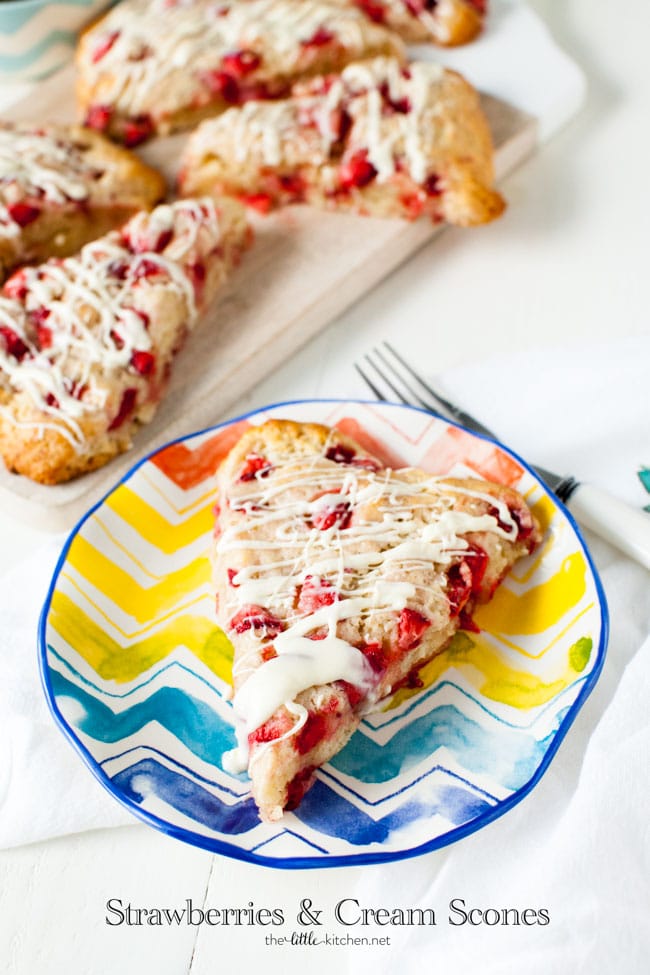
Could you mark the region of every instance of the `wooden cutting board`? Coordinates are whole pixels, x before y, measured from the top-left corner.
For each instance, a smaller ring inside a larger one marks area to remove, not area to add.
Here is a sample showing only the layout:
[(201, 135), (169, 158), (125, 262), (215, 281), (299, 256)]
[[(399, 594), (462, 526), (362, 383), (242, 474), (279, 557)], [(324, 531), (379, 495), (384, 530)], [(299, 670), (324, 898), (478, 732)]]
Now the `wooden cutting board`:
[[(442, 229), (424, 220), (412, 223), (322, 213), (297, 205), (272, 216), (255, 220), (256, 240), (222, 296), (178, 357), (169, 390), (152, 423), (138, 433), (132, 449), (100, 470), (65, 485), (46, 487), (9, 473), (0, 464), (0, 498), (5, 509), (37, 526), (58, 530), (69, 527), (139, 459), (167, 441), (217, 422), (232, 403), (264, 378), (345, 309)], [(537, 120), (497, 99), (483, 95), (482, 102), (493, 133), (498, 178), (506, 174), (531, 153), (536, 143)], [(73, 69), (66, 69), (41, 84), (29, 98), (12, 106), (4, 116), (14, 120), (74, 121)], [(157, 140), (142, 148), (141, 156), (164, 172), (173, 187), (176, 167), (185, 135)]]

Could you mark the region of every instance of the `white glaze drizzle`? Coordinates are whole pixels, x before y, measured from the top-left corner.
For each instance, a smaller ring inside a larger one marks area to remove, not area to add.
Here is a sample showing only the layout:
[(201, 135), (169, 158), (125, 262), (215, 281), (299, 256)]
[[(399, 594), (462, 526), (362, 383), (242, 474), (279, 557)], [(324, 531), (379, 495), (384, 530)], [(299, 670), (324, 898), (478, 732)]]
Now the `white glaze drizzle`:
[[(85, 246), (77, 257), (25, 269), (21, 272), (27, 293), (23, 299), (0, 297), (0, 324), (11, 330), (27, 346), (28, 354), (20, 360), (9, 354), (0, 336), (0, 383), (14, 394), (25, 394), (39, 415), (32, 421), (17, 417), (10, 405), (0, 407), (2, 416), (19, 428), (56, 429), (76, 450), (84, 447), (82, 417), (104, 407), (111, 382), (123, 383), (134, 352), (151, 350), (152, 340), (139, 309), (146, 313), (148, 280), (137, 276), (145, 260), (157, 266), (163, 274), (152, 281), (182, 298), (187, 310), (186, 326), (192, 328), (198, 316), (193, 283), (183, 262), (195, 253), (198, 233), (205, 234), (204, 248), (207, 254), (220, 242), (219, 220), (213, 201), (188, 199), (135, 216), (123, 230), (132, 240), (139, 240), (139, 253), (133, 254), (117, 231)], [(50, 312), (43, 324), (51, 331), (51, 346), (40, 347), (29, 316), (40, 308)], [(165, 229), (173, 235), (163, 254), (146, 249), (148, 240), (153, 242)], [(119, 277), (110, 270), (119, 264), (124, 269)], [(129, 384), (143, 380), (134, 372)], [(82, 396), (75, 395), (76, 390), (87, 387)]]
[(89, 197), (89, 182), (93, 174), (93, 168), (87, 162), (83, 153), (72, 141), (50, 132), (0, 124), (0, 238), (19, 238), (22, 227), (11, 215), (10, 206), (27, 198), (41, 198), (52, 203), (61, 204), (71, 201), (81, 202)]
[[(188, 155), (193, 164), (219, 147), (221, 138), (234, 147), (235, 159), (241, 163), (258, 157), (263, 165), (274, 167), (297, 154), (299, 162), (320, 166), (329, 162), (332, 148), (338, 137), (335, 121), (339, 112), (345, 108), (352, 120), (352, 127), (346, 139), (346, 153), (351, 155), (364, 148), (369, 160), (377, 171), (377, 182), (387, 182), (396, 172), (399, 166), (406, 167), (415, 183), (423, 183), (430, 174), (431, 132), (437, 110), (435, 91), (444, 75), (443, 67), (429, 62), (415, 62), (409, 65), (410, 77), (405, 77), (400, 62), (394, 58), (377, 58), (347, 67), (324, 94), (303, 94), (277, 103), (260, 101), (247, 103), (201, 125), (189, 144)], [(311, 138), (315, 129), (307, 129), (304, 140), (295, 141), (304, 116), (313, 118), (316, 124), (316, 139)], [(386, 113), (385, 89), (394, 104), (409, 102), (409, 111)], [(306, 152), (307, 158), (299, 159)]]
[[(216, 544), (216, 555), (223, 566), (229, 553), (251, 552), (284, 550), (285, 557), (242, 567), (234, 574), (223, 613), (229, 620), (244, 606), (255, 605), (284, 620), (284, 630), (271, 639), (278, 657), (258, 665), (259, 648), (272, 642), (265, 631), (247, 631), (249, 649), (240, 644), (233, 673), (242, 683), (234, 699), (238, 748), (228, 760), (239, 769), (245, 766), (249, 735), (283, 705), (289, 709), (300, 691), (341, 679), (365, 689), (372, 704), (372, 678), (361, 651), (337, 637), (337, 624), (345, 619), (367, 618), (384, 613), (399, 613), (410, 604), (426, 605), (426, 595), (438, 592), (435, 585), (427, 588), (408, 580), (408, 573), (432, 567), (439, 572), (468, 550), (467, 533), (489, 531), (510, 542), (517, 538), (518, 527), (505, 503), (496, 496), (466, 488), (456, 489), (439, 477), (408, 480), (408, 472), (372, 471), (331, 462), (319, 454), (302, 460), (302, 469), (281, 468), (246, 485), (239, 483), (227, 502), (247, 511), (247, 519), (227, 526)], [(304, 615), (293, 609), (296, 590), (308, 578), (325, 580), (336, 590), (336, 601)], [(308, 527), (315, 514), (342, 502), (350, 504), (355, 512), (354, 526), (349, 529)], [(452, 510), (456, 491), (494, 506), (499, 516)], [(399, 565), (400, 579), (386, 579), (381, 573)], [(363, 509), (367, 504), (382, 517), (364, 520)], [(325, 629), (325, 639), (311, 640), (308, 634)], [(425, 514), (424, 523), (413, 524), (416, 509)], [(282, 736), (296, 734), (303, 722)], [(257, 537), (271, 529), (272, 539)]]
[[(101, 83), (101, 103), (117, 105), (124, 114), (135, 115), (146, 112), (156, 114), (157, 104), (151, 102), (152, 94), (160, 94), (162, 82), (180, 69), (193, 73), (218, 68), (222, 56), (244, 49), (253, 49), (263, 56), (259, 77), (270, 78), (298, 72), (304, 54), (302, 46), (323, 26), (345, 46), (360, 55), (364, 53), (368, 39), (388, 39), (390, 35), (370, 22), (354, 7), (346, 8), (318, 0), (252, 0), (244, 3), (213, 0), (185, 0), (173, 4), (166, 0), (127, 0), (113, 9), (88, 36), (82, 68), (90, 85)], [(176, 85), (178, 107), (190, 101), (192, 88), (201, 87), (195, 80), (191, 86)], [(92, 60), (104, 42), (112, 44), (96, 62)]]

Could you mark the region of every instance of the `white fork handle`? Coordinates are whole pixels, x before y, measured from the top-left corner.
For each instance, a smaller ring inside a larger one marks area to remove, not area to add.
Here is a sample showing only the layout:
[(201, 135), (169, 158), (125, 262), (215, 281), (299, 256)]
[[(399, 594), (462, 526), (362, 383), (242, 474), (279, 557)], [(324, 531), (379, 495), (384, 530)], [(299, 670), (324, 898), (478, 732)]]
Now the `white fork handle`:
[(570, 496), (566, 504), (578, 522), (591, 530), (650, 570), (650, 514), (635, 508), (600, 489), (588, 484), (578, 484)]

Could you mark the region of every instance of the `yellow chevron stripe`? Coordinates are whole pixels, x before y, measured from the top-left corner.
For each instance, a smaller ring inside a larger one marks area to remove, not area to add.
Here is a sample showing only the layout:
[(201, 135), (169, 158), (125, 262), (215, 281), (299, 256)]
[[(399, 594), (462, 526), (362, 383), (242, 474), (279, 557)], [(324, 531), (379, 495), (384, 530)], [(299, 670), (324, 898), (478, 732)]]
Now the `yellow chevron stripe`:
[(572, 618), (568, 624), (540, 651), (536, 654), (529, 653), (520, 645), (510, 641), (500, 635), (491, 634), (496, 641), (513, 650), (525, 657), (532, 659), (539, 660), (573, 627), (578, 620), (588, 612), (593, 609), (595, 604), (591, 602)]
[(173, 606), (210, 580), (210, 562), (205, 556), (196, 558), (177, 571), (169, 573), (159, 582), (147, 588), (142, 587), (127, 572), (116, 565), (98, 549), (79, 534), (71, 546), (67, 558), (67, 564), (73, 568), (90, 583), (99, 589), (109, 599), (139, 622), (143, 623), (161, 615), (164, 611)]
[[(420, 670), (418, 675), (426, 689), (440, 679), (446, 670), (452, 667), (461, 672), (466, 682), (485, 697), (518, 709), (526, 710), (545, 704), (574, 682), (577, 671), (570, 649), (554, 678), (547, 682), (533, 674), (510, 667), (486, 641), (477, 636), (458, 632), (449, 647)], [(418, 689), (400, 689), (384, 710), (390, 710), (421, 691)]]
[(504, 634), (515, 636), (539, 634), (558, 623), (570, 609), (577, 605), (586, 592), (586, 562), (581, 553), (576, 552), (564, 559), (558, 571), (546, 581), (519, 594), (502, 586), (498, 589), (490, 603), (480, 607), (474, 615), (478, 626), (498, 636)]
[(129, 641), (141, 636), (155, 629), (168, 620), (190, 610), (194, 606), (200, 604), (205, 601), (205, 593), (195, 595), (185, 603), (179, 603), (169, 612), (151, 620), (148, 624), (132, 631), (122, 629), (109, 613), (105, 612), (77, 582), (69, 573), (63, 572), (62, 576), (101, 617), (126, 640)]
[(213, 502), (216, 500), (214, 485), (189, 504), (179, 508), (165, 492), (154, 480), (147, 472), (146, 468), (142, 468), (140, 472), (142, 479), (148, 484), (152, 491), (159, 495), (177, 514), (185, 514), (208, 502), (211, 498)]
[(88, 616), (65, 594), (55, 590), (52, 600), (49, 622), (60, 635), (89, 665), (101, 678), (122, 683), (132, 681), (157, 664), (180, 646), (185, 646), (215, 674), (226, 683), (231, 683), (232, 657), (232, 646), (223, 632), (203, 616), (188, 615), (178, 616), (154, 635), (133, 643), (126, 648), (122, 647)]
[(104, 503), (123, 520), (137, 531), (146, 541), (166, 554), (173, 554), (181, 548), (193, 542), (203, 534), (209, 536), (213, 523), (212, 504), (207, 504), (178, 524), (173, 524), (158, 511), (145, 501), (127, 485), (121, 485)]

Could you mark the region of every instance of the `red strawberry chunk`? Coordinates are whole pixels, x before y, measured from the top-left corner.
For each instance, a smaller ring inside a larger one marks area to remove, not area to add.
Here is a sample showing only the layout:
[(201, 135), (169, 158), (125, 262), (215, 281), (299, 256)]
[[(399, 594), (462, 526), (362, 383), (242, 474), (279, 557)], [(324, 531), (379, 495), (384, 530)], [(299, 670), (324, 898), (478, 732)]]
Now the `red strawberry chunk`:
[(468, 632), (481, 633), (480, 628), (469, 614), (465, 610), (461, 610), (459, 617), (460, 628)]
[(344, 691), (348, 699), (351, 708), (355, 708), (364, 698), (364, 693), (361, 689), (350, 683), (342, 680), (338, 682)]
[(384, 5), (378, 0), (355, 0), (356, 4), (366, 15), (370, 19), (377, 23), (384, 23), (386, 13)]
[(386, 669), (387, 663), (386, 653), (381, 643), (373, 642), (362, 646), (361, 650), (375, 673), (380, 673)]
[(261, 653), (262, 661), (266, 662), (277, 657), (278, 656), (277, 652), (272, 644), (270, 644), (262, 648)]
[(250, 734), (248, 739), (250, 744), (257, 742), (264, 743), (275, 740), (290, 730), (293, 724), (291, 717), (285, 712), (281, 711), (280, 713), (276, 713), (263, 724)]
[(447, 596), (449, 603), (450, 615), (453, 617), (457, 616), (466, 604), (472, 594), (473, 584), (472, 572), (467, 562), (464, 560), (451, 566), (448, 573)]
[(19, 270), (8, 279), (5, 283), (3, 289), (6, 296), (18, 300), (22, 300), (26, 297), (28, 290), (26, 283), (26, 276), (24, 270)]
[(403, 609), (399, 617), (397, 639), (398, 649), (403, 652), (413, 649), (420, 643), (423, 634), (426, 630), (431, 625), (430, 621), (418, 612), (407, 607)]
[(20, 361), (28, 354), (28, 347), (19, 335), (7, 326), (0, 325), (0, 339), (4, 340), (5, 351), (10, 356)]
[(11, 218), (15, 223), (24, 228), (37, 219), (41, 211), (38, 207), (26, 202), (17, 202), (8, 206), (8, 211)]
[(261, 192), (253, 194), (243, 194), (239, 197), (245, 205), (254, 209), (263, 215), (268, 214), (272, 208), (273, 204), (273, 199), (270, 193)]
[(303, 47), (311, 47), (318, 48), (326, 45), (335, 40), (334, 35), (329, 31), (323, 27), (319, 27), (311, 37), (301, 42)]
[(352, 510), (350, 502), (342, 502), (332, 507), (324, 508), (313, 516), (312, 523), (314, 527), (322, 531), (330, 529), (335, 526), (342, 530), (349, 527), (352, 517)]
[(89, 108), (86, 116), (84, 124), (89, 127), (102, 132), (108, 128), (112, 115), (112, 111), (110, 107), (99, 105), (94, 105)]
[(56, 397), (50, 391), (45, 397), (45, 404), (53, 408), (59, 408), (59, 403)]
[(337, 592), (333, 585), (327, 581), (320, 578), (309, 575), (305, 579), (300, 591), (298, 602), (298, 612), (308, 615), (313, 613), (325, 606), (332, 605), (338, 598)]
[(235, 583), (234, 579), (237, 576), (238, 570), (233, 568), (228, 568), (227, 571), (229, 585), (236, 588), (239, 587), (239, 584)]
[(120, 35), (120, 30), (111, 32), (103, 37), (99, 42), (92, 54), (91, 59), (93, 63), (99, 62), (108, 52), (113, 46)]
[(147, 376), (152, 374), (155, 368), (155, 357), (151, 352), (142, 350), (137, 350), (133, 352), (131, 359), (131, 365), (140, 375)]
[(245, 464), (239, 476), (239, 481), (247, 482), (260, 477), (266, 477), (273, 468), (267, 459), (255, 454), (249, 454), (246, 459)]
[(531, 513), (524, 505), (518, 508), (510, 507), (510, 513), (518, 528), (518, 540), (523, 541), (528, 540), (533, 533), (534, 525)]
[(487, 554), (482, 548), (477, 545), (470, 543), (469, 549), (464, 560), (468, 565), (472, 576), (472, 595), (477, 595), (480, 591), (481, 586), (487, 567), (489, 559)]
[(305, 182), (301, 175), (297, 173), (287, 174), (279, 176), (279, 183), (281, 191), (295, 200), (300, 200), (304, 197), (306, 186)]
[(297, 807), (310, 786), (313, 773), (315, 770), (315, 766), (309, 766), (296, 774), (287, 787), (287, 798), (284, 806), (285, 810), (290, 811)]
[(321, 714), (309, 712), (305, 723), (294, 739), (296, 749), (301, 755), (305, 755), (320, 743), (326, 736), (328, 723), (326, 717)]
[(377, 174), (377, 170), (369, 160), (367, 150), (360, 150), (341, 164), (339, 171), (339, 182), (341, 187), (345, 189), (358, 188), (362, 188), (372, 182)]
[(117, 429), (121, 426), (132, 412), (136, 404), (137, 398), (137, 390), (134, 388), (128, 388), (124, 391), (118, 412), (107, 429), (110, 431)]
[(355, 451), (350, 447), (340, 444), (329, 447), (325, 454), (326, 458), (337, 463), (351, 464), (355, 455)]
[(123, 141), (126, 147), (132, 148), (147, 140), (154, 132), (154, 127), (152, 119), (149, 115), (144, 114), (131, 119), (125, 123), (122, 135)]
[(222, 59), (222, 65), (225, 72), (235, 78), (239, 79), (244, 77), (256, 70), (260, 65), (262, 60), (259, 54), (253, 50), (243, 49), (238, 51), (226, 54)]
[(249, 605), (244, 607), (230, 620), (229, 627), (239, 634), (251, 630), (265, 629), (268, 637), (272, 638), (282, 632), (284, 625), (282, 621), (274, 617), (266, 611), (263, 607), (255, 605)]
[(209, 90), (211, 94), (220, 96), (225, 101), (229, 104), (238, 104), (240, 91), (238, 82), (233, 75), (225, 71), (214, 70), (205, 72), (201, 76), (204, 83)]
[(157, 263), (147, 258), (142, 258), (135, 267), (134, 276), (137, 280), (143, 278), (147, 279), (164, 274), (165, 272), (163, 268)]
[(430, 174), (423, 184), (426, 194), (431, 197), (440, 196), (442, 193), (442, 189), (440, 179), (436, 174)]

